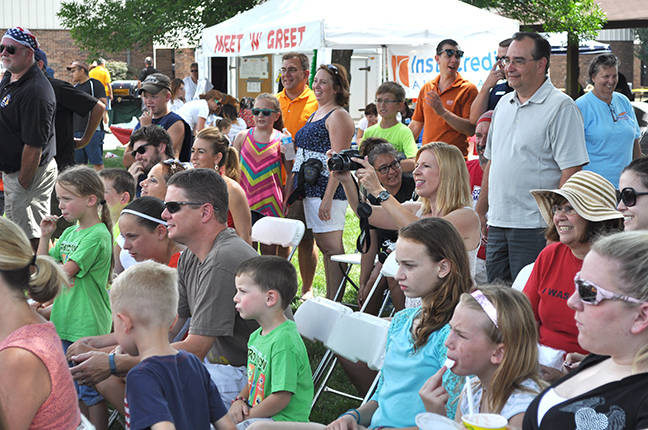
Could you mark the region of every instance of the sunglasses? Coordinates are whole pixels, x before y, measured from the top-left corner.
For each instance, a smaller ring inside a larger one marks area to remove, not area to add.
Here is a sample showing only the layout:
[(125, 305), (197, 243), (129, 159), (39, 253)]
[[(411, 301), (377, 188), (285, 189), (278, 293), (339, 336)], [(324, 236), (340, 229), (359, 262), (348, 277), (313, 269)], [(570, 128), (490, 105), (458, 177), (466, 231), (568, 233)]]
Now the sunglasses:
[(330, 72), (331, 71), (333, 74), (337, 75), (339, 72), (338, 67), (332, 64), (327, 64), (326, 66)]
[(622, 200), (625, 206), (630, 207), (634, 206), (636, 203), (637, 196), (648, 195), (648, 192), (638, 192), (633, 188), (627, 187), (620, 191), (616, 189), (617, 201), (617, 206)]
[(13, 45), (0, 45), (0, 54), (6, 50), (6, 51), (9, 55), (13, 55), (16, 53), (17, 49), (17, 47)]
[(386, 166), (377, 169), (377, 170), (380, 174), (384, 175), (388, 174), (389, 170), (391, 169), (395, 171), (395, 172), (399, 170), (400, 168), (400, 164), (399, 160), (394, 160), (392, 163)]
[(462, 58), (464, 54), (464, 51), (451, 49), (443, 49), (436, 54), (440, 55), (444, 52), (450, 57), (454, 56), (458, 59)]
[(132, 151), (131, 154), (132, 157), (135, 158), (137, 154), (143, 155), (146, 151), (146, 147), (154, 145), (151, 143), (146, 143), (142, 145), (135, 150)]
[(164, 204), (167, 211), (171, 214), (177, 213), (177, 212), (181, 210), (181, 207), (185, 205), (190, 205), (201, 206), (204, 204), (202, 203), (197, 202), (175, 201), (165, 201)]
[(581, 301), (586, 304), (591, 305), (597, 305), (604, 300), (620, 300), (640, 304), (645, 302), (638, 299), (608, 291), (597, 285), (589, 281), (580, 278), (580, 272), (578, 272), (574, 279), (575, 287)]
[(608, 105), (610, 112), (612, 118), (614, 122), (616, 122), (618, 121), (618, 117), (614, 107), (612, 104), (613, 103), (608, 104)]
[(192, 73), (197, 73), (198, 72), (197, 68), (196, 70), (192, 69), (191, 72)]
[(253, 116), (258, 116), (259, 114), (263, 114), (263, 116), (268, 117), (273, 113), (275, 113), (278, 111), (271, 109), (266, 109), (253, 108), (251, 111)]

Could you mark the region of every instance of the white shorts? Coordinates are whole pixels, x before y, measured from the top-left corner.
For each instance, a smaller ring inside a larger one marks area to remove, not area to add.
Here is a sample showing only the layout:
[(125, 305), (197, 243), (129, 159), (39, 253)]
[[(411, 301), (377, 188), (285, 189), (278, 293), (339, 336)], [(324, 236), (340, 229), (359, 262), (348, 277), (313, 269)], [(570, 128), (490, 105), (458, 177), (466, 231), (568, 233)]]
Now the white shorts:
[(229, 365), (214, 364), (210, 363), (206, 358), (203, 363), (210, 374), (212, 380), (216, 385), (219, 391), (220, 396), (227, 408), (228, 408), (232, 401), (241, 391), (247, 385), (247, 367), (243, 366), (237, 367)]
[(307, 227), (312, 229), (313, 233), (325, 233), (335, 231), (340, 231), (344, 229), (346, 212), (348, 204), (347, 200), (333, 200), (331, 210), (331, 219), (328, 221), (323, 221), (319, 218), (318, 213), (322, 199), (317, 197), (307, 197), (303, 199), (304, 211)]

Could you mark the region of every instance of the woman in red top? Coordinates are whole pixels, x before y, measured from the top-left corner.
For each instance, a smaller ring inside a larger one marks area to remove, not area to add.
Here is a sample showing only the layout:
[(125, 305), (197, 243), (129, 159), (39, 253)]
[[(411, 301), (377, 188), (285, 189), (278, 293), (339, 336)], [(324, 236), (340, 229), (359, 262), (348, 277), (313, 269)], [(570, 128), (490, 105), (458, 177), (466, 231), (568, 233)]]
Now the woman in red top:
[[(574, 319), (574, 311), (567, 306), (567, 301), (574, 291), (574, 276), (580, 271), (585, 255), (589, 252), (592, 240), (598, 235), (622, 229), (623, 215), (615, 209), (616, 203), (616, 191), (613, 185), (600, 175), (589, 171), (579, 171), (566, 181), (559, 190), (532, 190), (543, 217), (549, 226), (545, 235), (548, 241), (555, 242), (549, 245), (541, 252), (536, 261), (531, 274), (524, 288), (524, 292), (530, 299), (538, 327), (540, 345), (568, 353), (577, 352), (583, 354), (588, 354), (578, 343), (578, 332)], [(560, 370), (542, 365), (542, 373), (546, 380), (554, 381), (562, 375)], [(556, 351), (553, 355), (561, 354)]]

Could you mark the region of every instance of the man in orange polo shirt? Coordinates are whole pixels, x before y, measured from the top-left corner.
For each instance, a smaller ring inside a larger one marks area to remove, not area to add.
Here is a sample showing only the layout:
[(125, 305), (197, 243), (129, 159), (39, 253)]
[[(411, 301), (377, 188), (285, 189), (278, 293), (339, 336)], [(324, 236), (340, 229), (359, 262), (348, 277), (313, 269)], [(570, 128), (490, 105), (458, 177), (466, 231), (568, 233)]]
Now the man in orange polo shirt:
[(470, 123), (470, 108), (478, 93), (476, 86), (463, 78), (458, 72), (463, 54), (455, 40), (447, 39), (440, 42), (437, 47), (435, 60), (439, 66), (440, 74), (434, 79), (426, 83), (421, 89), (415, 111), (409, 126), (416, 140), (423, 128), (423, 144), (435, 141), (439, 141), (457, 146), (466, 158), (468, 153), (468, 145), (467, 138), (475, 133), (475, 126)]
[[(285, 126), (294, 138), (297, 132), (304, 126), (311, 115), (319, 106), (312, 90), (308, 87), (309, 67), (309, 59), (305, 54), (292, 52), (282, 56), (281, 79), (284, 89), (276, 95), (280, 102)], [(305, 299), (313, 297), (311, 290), (318, 260), (318, 252), (316, 248), (312, 231), (307, 228), (298, 248), (298, 256), (302, 287), (301, 297)], [(286, 217), (293, 219), (298, 219), (306, 224), (303, 212), (303, 200), (297, 200), (290, 207)], [(286, 174), (292, 175), (291, 171)]]

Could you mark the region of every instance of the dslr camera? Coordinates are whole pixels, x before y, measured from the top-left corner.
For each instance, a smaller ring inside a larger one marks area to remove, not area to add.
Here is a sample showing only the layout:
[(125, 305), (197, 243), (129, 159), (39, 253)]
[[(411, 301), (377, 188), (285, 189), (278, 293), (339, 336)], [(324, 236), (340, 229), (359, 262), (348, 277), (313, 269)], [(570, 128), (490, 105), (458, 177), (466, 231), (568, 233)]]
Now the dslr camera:
[(335, 154), (328, 160), (328, 164), (329, 170), (334, 171), (350, 171), (359, 169), (363, 167), (363, 166), (351, 160), (351, 157), (361, 158), (358, 150), (352, 149), (347, 149)]

